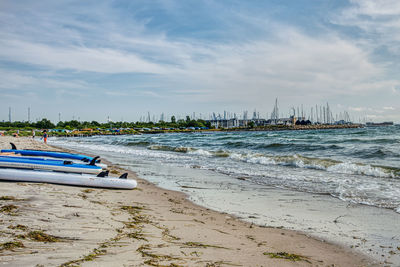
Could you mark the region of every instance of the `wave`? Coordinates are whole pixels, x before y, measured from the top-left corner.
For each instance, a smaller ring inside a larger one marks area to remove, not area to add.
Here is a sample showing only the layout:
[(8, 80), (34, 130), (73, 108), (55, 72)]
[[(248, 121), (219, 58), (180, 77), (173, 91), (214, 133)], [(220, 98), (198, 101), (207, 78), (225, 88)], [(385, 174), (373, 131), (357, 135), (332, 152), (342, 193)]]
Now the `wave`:
[(154, 150), (169, 151), (183, 153), (187, 153), (190, 151), (196, 150), (196, 149), (188, 147), (181, 147), (183, 146), (177, 147), (162, 145), (151, 145), (147, 147), (150, 150)]
[(327, 159), (311, 158), (298, 155), (288, 156), (269, 156), (253, 154), (234, 154), (231, 158), (238, 160), (259, 164), (279, 165), (299, 168), (303, 168), (321, 170), (336, 173), (363, 175), (384, 178), (400, 178), (400, 169), (386, 166), (376, 166), (358, 163), (348, 162), (343, 162), (335, 160)]
[(123, 144), (126, 146), (137, 146), (146, 147), (150, 145), (151, 143), (147, 141), (137, 141), (135, 142), (128, 142)]
[(360, 152), (356, 151), (352, 154), (359, 156), (358, 157), (367, 159), (374, 158), (378, 158), (380, 159), (388, 157), (399, 157), (399, 154), (396, 153), (391, 151), (378, 148), (379, 149), (371, 149), (367, 151), (362, 151)]
[(260, 144), (255, 147), (257, 149), (275, 150), (290, 151), (296, 151), (300, 152), (305, 151), (312, 151), (331, 150), (342, 149), (342, 147), (337, 145), (320, 145), (308, 144), (278, 143), (271, 143), (269, 144)]
[[(240, 153), (222, 150), (213, 151), (183, 146), (177, 147), (162, 145), (151, 145), (147, 149), (183, 153), (204, 157), (228, 158), (232, 160), (245, 162), (253, 164), (270, 165), (277, 165), (290, 167), (312, 169), (325, 171), (335, 173), (372, 176), (382, 178), (400, 178), (400, 169), (388, 166), (378, 166), (366, 164), (350, 162), (345, 162), (323, 158), (315, 158), (307, 157), (295, 154), (295, 155), (278, 156), (268, 155), (261, 153)], [(275, 146), (279, 146), (282, 144), (272, 144)]]

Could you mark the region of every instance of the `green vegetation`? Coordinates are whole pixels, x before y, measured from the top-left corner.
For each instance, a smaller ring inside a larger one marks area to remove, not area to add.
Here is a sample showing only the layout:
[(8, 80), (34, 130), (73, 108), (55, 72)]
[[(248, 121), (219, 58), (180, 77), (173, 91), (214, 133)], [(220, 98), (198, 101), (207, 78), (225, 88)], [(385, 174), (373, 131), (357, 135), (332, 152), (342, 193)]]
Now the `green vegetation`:
[(12, 122), (5, 122), (7, 121), (0, 122), (0, 130), (10, 131), (11, 130), (17, 130), (48, 129), (71, 130), (83, 130), (88, 129), (100, 131), (100, 132), (104, 130), (118, 129), (122, 128), (125, 129), (131, 128), (132, 129), (149, 128), (172, 129), (170, 128), (177, 129), (191, 127), (206, 127), (211, 128), (211, 124), (203, 120), (192, 120), (188, 115), (185, 120), (180, 120), (176, 121), (175, 117), (173, 115), (170, 122), (160, 121), (156, 123), (152, 122), (114, 122), (100, 123), (96, 121), (79, 121), (75, 120), (67, 121), (61, 121), (56, 124), (45, 118), (40, 121), (36, 122), (22, 122), (18, 121)]
[(32, 136), (32, 130), (36, 130), (39, 134), (42, 130), (47, 129), (49, 136), (53, 136), (110, 135), (149, 133), (188, 132), (201, 130), (220, 131), (241, 131), (245, 130), (254, 131), (268, 131), (291, 130), (329, 129), (352, 128), (358, 128), (362, 126), (357, 124), (347, 125), (275, 125), (257, 126), (254, 121), (249, 121), (247, 127), (241, 127), (225, 129), (223, 128), (215, 129), (211, 126), (211, 122), (199, 119), (195, 120), (188, 116), (184, 119), (177, 120), (175, 116), (171, 116), (170, 122), (163, 121), (153, 122), (112, 122), (102, 123), (95, 121), (79, 121), (75, 120), (67, 121), (61, 121), (56, 124), (45, 118), (37, 122), (0, 122), (0, 132), (6, 135), (11, 135), (28, 136)]

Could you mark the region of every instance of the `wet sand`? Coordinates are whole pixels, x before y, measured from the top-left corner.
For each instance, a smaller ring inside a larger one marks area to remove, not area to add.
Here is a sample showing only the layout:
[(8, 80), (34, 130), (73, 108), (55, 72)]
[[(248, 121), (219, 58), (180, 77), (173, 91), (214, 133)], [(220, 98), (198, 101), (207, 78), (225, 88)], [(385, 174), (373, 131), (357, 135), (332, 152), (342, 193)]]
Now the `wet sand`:
[[(1, 224), (0, 231), (0, 262), (6, 266), (208, 266), (375, 266), (372, 260), (349, 249), (315, 239), (294, 231), (258, 226), (251, 223), (242, 221), (232, 216), (207, 209), (188, 201), (185, 194), (161, 189), (129, 172), (129, 178), (138, 180), (139, 187), (134, 190), (118, 190), (87, 188), (49, 184), (1, 182), (0, 193)], [(0, 149), (9, 148), (8, 142), (12, 141), (20, 148), (46, 149), (59, 150), (28, 138), (0, 137)], [(108, 166), (115, 175), (126, 171), (116, 166)]]

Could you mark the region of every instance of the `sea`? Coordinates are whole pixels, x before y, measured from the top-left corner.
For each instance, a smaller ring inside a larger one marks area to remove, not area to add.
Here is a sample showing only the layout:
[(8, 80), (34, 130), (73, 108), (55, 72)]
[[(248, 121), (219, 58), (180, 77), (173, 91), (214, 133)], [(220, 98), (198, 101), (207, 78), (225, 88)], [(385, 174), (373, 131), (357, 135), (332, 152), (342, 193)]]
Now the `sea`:
[(191, 201), (206, 207), (237, 216), (241, 219), (261, 225), (291, 229), (303, 232), (314, 237), (348, 246), (371, 256), (382, 263), (395, 266), (400, 265), (400, 183), (400, 125), (384, 127), (372, 127), (349, 129), (219, 132), (162, 133), (158, 134), (100, 136), (86, 137), (53, 137), (48, 142), (53, 145), (101, 156), (113, 163), (136, 172), (139, 176), (161, 187), (186, 193)]

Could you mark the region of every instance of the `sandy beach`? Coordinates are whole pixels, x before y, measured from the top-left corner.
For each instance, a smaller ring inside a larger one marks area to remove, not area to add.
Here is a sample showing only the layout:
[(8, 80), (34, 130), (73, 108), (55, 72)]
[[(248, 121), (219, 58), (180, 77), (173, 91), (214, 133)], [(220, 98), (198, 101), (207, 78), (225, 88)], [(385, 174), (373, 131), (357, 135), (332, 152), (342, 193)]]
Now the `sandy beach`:
[[(313, 238), (298, 232), (276, 228), (264, 227), (242, 221), (230, 215), (221, 213), (198, 206), (187, 200), (183, 193), (161, 189), (129, 171), (129, 178), (138, 180), (138, 188), (134, 190), (117, 190), (75, 187), (51, 184), (1, 182), (0, 195), (1, 222), (0, 237), (0, 261), (5, 266), (245, 266), (380, 266), (365, 255), (356, 254), (353, 250)], [(60, 150), (29, 138), (0, 137), (0, 149), (8, 149), (10, 140), (22, 149), (35, 149)], [(128, 172), (106, 162), (111, 172), (116, 174)]]

